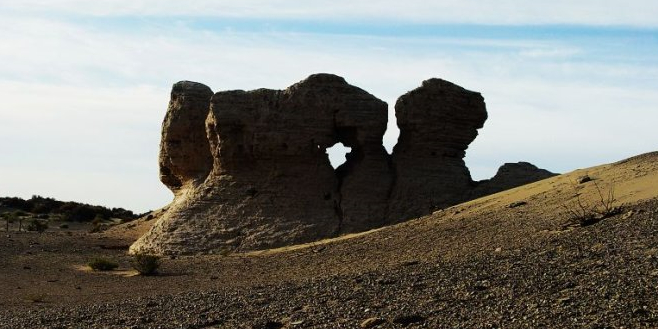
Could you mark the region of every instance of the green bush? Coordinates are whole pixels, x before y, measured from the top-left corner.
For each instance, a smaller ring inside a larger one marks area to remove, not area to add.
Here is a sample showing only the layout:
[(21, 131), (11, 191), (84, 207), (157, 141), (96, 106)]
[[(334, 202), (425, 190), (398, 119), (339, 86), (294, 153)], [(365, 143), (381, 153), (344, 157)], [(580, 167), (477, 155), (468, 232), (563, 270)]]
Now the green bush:
[(160, 265), (160, 257), (155, 255), (143, 254), (134, 254), (132, 261), (132, 265), (134, 269), (138, 271), (142, 275), (152, 275), (156, 273)]
[(88, 263), (88, 265), (91, 269), (99, 271), (110, 271), (115, 269), (119, 266), (117, 263), (107, 259), (101, 258), (96, 258), (94, 259)]

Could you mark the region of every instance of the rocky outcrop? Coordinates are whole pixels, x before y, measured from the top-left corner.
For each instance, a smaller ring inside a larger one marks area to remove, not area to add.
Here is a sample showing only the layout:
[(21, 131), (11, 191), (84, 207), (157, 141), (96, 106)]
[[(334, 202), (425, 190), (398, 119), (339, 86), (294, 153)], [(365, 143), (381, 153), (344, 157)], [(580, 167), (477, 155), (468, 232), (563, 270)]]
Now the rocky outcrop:
[(524, 185), (534, 182), (552, 177), (558, 175), (547, 170), (539, 168), (527, 162), (519, 162), (517, 163), (506, 163), (499, 168), (495, 176), (490, 179), (477, 182), (477, 186), (471, 192), (469, 199), (474, 199)]
[[(342, 77), (320, 73), (284, 90), (226, 91), (215, 93), (209, 101), (205, 123), (205, 144), (212, 161), (212, 169), (203, 181), (197, 180), (183, 193), (179, 184), (170, 184), (170, 175), (163, 175), (163, 182), (178, 194), (169, 210), (132, 248), (133, 252), (144, 251), (162, 253), (210, 252), (226, 248), (248, 250), (311, 241), (347, 232), (357, 231), (383, 224), (392, 177), (387, 155), (381, 143), (387, 120), (387, 104), (359, 88), (347, 84)], [(336, 171), (330, 165), (325, 149), (339, 142), (352, 148), (347, 162)], [(167, 130), (177, 131), (178, 127), (164, 124), (163, 138), (173, 134)], [(161, 160), (168, 163), (171, 151), (161, 152)], [(165, 123), (173, 112), (185, 106), (170, 106)], [(183, 170), (168, 170), (177, 173)]]
[[(487, 118), (483, 96), (440, 79), (427, 80), (418, 88), (400, 97), (396, 105), (400, 137), (392, 155), (388, 155), (381, 142), (387, 123), (387, 104), (361, 89), (348, 84), (343, 78), (328, 74), (316, 74), (284, 90), (223, 91), (215, 93), (202, 84), (184, 81), (174, 85), (168, 110), (163, 125), (160, 159), (160, 179), (174, 192), (175, 198), (148, 233), (131, 246), (131, 252), (166, 254), (213, 253), (227, 249), (241, 251), (269, 248), (312, 241), (345, 233), (361, 231), (424, 215), (436, 209), (456, 204), (473, 196), (477, 183), (473, 182), (463, 160), (467, 148)], [(338, 142), (351, 148), (344, 164), (333, 170), (325, 150)], [(507, 177), (502, 180), (511, 184), (520, 181)], [(484, 191), (485, 183), (478, 187)]]
[(472, 92), (442, 79), (431, 79), (423, 82), (422, 86), (400, 97), (395, 106), (397, 121), (400, 132), (398, 142), (393, 151), (393, 162), (396, 182), (390, 200), (389, 217), (392, 222), (428, 214), (435, 210), (464, 201), (474, 185), (468, 169), (464, 163), (465, 151), (477, 135), (477, 129), (482, 127), (487, 117), (484, 100), (480, 93)]
[(208, 115), (208, 109), (213, 92), (210, 88), (202, 84), (188, 81), (182, 81), (175, 84), (172, 89), (171, 97), (166, 115), (162, 125), (162, 131), (159, 162), (160, 172), (160, 180), (171, 190), (176, 194), (203, 181), (212, 168), (213, 161), (205, 131), (205, 121)]

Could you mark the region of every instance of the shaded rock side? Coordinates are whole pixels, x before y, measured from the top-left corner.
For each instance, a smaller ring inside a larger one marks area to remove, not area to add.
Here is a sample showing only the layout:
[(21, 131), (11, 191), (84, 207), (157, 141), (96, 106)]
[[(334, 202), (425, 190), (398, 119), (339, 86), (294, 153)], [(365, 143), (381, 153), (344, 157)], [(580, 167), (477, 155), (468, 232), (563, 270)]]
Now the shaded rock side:
[(499, 168), (495, 176), (490, 179), (477, 182), (477, 186), (471, 192), (469, 199), (475, 199), (484, 196), (496, 193), (538, 181), (558, 175), (547, 170), (539, 168), (527, 162), (519, 162), (517, 163), (506, 163)]
[(389, 202), (389, 219), (395, 222), (428, 214), (435, 210), (465, 201), (474, 185), (470, 173), (463, 160), (467, 146), (477, 137), (477, 129), (481, 128), (488, 117), (483, 97), (477, 92), (470, 91), (444, 80), (438, 79), (431, 79), (423, 82), (420, 87), (401, 96), (396, 102), (395, 111), (400, 134), (397, 144), (394, 148), (392, 157), (395, 170), (395, 182)]
[[(376, 208), (380, 218), (384, 218), (386, 200), (390, 187), (390, 172), (381, 141), (386, 125), (386, 103), (358, 88), (348, 84), (342, 77), (320, 73), (284, 90), (225, 91), (216, 93), (212, 98), (205, 125), (208, 147), (213, 163), (211, 172), (202, 184), (177, 196), (167, 212), (144, 237), (140, 238), (131, 248), (132, 252), (148, 251), (162, 254), (217, 251), (226, 248), (241, 250), (253, 250), (306, 242), (336, 235), (343, 230), (352, 231), (354, 227), (362, 228), (361, 223), (350, 221), (356, 216)], [(340, 141), (356, 151), (348, 160), (340, 175), (331, 167), (325, 150)], [(342, 205), (342, 192), (361, 202)], [(370, 173), (353, 179), (353, 174), (362, 172)]]
[(168, 109), (162, 125), (162, 132), (160, 148), (159, 163), (160, 180), (176, 195), (181, 193), (185, 188), (193, 188), (204, 180), (212, 168), (213, 161), (205, 131), (205, 121), (207, 117), (210, 100), (213, 94), (212, 90), (203, 84), (187, 81), (182, 81), (173, 85)]

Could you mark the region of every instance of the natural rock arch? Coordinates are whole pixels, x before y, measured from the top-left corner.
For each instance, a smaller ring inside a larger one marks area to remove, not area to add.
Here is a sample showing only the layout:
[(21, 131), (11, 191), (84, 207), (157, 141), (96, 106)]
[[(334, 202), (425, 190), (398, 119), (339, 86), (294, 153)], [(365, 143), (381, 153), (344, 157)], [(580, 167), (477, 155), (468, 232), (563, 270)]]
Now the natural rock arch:
[[(390, 156), (383, 147), (382, 139), (387, 123), (387, 104), (360, 88), (350, 85), (341, 77), (329, 74), (316, 74), (284, 90), (222, 91), (214, 94), (202, 84), (185, 81), (174, 84), (168, 111), (163, 124), (160, 158), (161, 181), (174, 192), (174, 200), (148, 233), (131, 246), (131, 251), (163, 254), (213, 252), (229, 248), (235, 250), (254, 250), (312, 241), (345, 233), (361, 231), (427, 214), (436, 209), (463, 201), (483, 190), (477, 191), (463, 160), (467, 146), (477, 135), (487, 117), (483, 96), (440, 79), (427, 80), (418, 88), (400, 97), (395, 106), (401, 138)], [(338, 142), (351, 148), (345, 163), (333, 170), (325, 150)]]

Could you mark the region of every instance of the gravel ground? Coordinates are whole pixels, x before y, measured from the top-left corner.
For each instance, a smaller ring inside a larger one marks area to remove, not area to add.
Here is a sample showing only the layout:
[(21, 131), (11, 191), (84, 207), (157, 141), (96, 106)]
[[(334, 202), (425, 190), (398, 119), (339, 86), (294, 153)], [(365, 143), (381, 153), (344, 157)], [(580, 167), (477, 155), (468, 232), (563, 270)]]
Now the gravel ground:
[[(254, 262), (241, 270), (249, 280), (213, 278), (221, 284), (175, 287), (185, 281), (161, 281), (161, 288), (132, 297), (128, 294), (114, 297), (110, 303), (99, 297), (88, 302), (67, 304), (60, 303), (6, 304), (0, 315), (0, 328), (404, 328), (554, 328), (565, 327), (608, 328), (658, 328), (658, 201), (652, 200), (625, 209), (623, 213), (591, 226), (568, 229), (532, 239), (517, 239), (523, 244), (505, 243), (513, 248), (472, 248), (464, 242), (464, 252), (445, 258), (441, 240), (445, 235), (425, 236), (422, 243), (404, 241), (402, 232), (386, 243), (393, 243), (403, 255), (382, 256), (380, 264), (371, 257), (365, 257), (371, 244), (344, 243), (332, 248), (290, 254), (261, 268)], [(175, 260), (189, 265), (192, 271), (202, 263), (192, 257)], [(349, 266), (333, 271), (330, 265), (342, 261)], [(295, 262), (307, 262), (312, 269), (289, 265)], [(310, 260), (311, 254), (320, 254), (316, 263)], [(444, 229), (435, 234), (455, 234)], [(374, 244), (371, 254), (378, 255)], [(348, 255), (350, 247), (357, 255)], [(426, 226), (437, 225), (429, 221)]]

